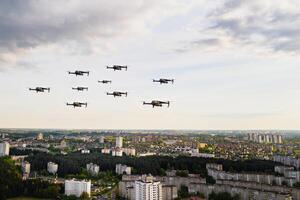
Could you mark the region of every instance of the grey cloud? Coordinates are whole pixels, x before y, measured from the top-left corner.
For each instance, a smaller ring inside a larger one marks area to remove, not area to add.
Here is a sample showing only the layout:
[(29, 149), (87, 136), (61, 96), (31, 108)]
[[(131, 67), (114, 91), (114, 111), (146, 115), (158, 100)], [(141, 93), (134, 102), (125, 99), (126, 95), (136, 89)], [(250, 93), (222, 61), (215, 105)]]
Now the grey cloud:
[(62, 44), (66, 42), (76, 42), (87, 47), (82, 48), (88, 48), (96, 40), (104, 41), (116, 36), (129, 35), (135, 31), (136, 26), (143, 26), (143, 17), (147, 16), (151, 9), (156, 9), (156, 1), (138, 0), (127, 1), (119, 0), (114, 1), (102, 0), (94, 0), (84, 1), (78, 0), (68, 1), (44, 0), (46, 1), (30, 0), (25, 1), (21, 0), (4, 0), (0, 2), (0, 61), (8, 60), (19, 53), (42, 45), (53, 44)]
[[(260, 46), (266, 47), (273, 51), (280, 51), (289, 53), (291, 52), (296, 53), (300, 53), (300, 45), (299, 41), (300, 37), (300, 8), (297, 13), (281, 10), (280, 5), (277, 7), (271, 7), (267, 9), (263, 7), (259, 7), (258, 5), (252, 7), (245, 1), (238, 1), (239, 3), (234, 4), (235, 1), (230, 0), (219, 9), (227, 12), (215, 12), (213, 17), (214, 25), (210, 27), (211, 30), (220, 31), (225, 31), (229, 37), (235, 41), (237, 41)], [(238, 16), (230, 16), (231, 12), (238, 11), (242, 13), (245, 9), (249, 9), (251, 11), (242, 17)], [(260, 37), (259, 41), (254, 37)], [(228, 14), (230, 15), (225, 17), (224, 15)]]
[(193, 50), (191, 49), (196, 49), (210, 47), (216, 47), (221, 45), (221, 41), (217, 38), (207, 38), (205, 39), (201, 39), (185, 43), (185, 45), (183, 47), (174, 49), (175, 52), (179, 53), (183, 53)]
[[(208, 34), (210, 39), (195, 39), (197, 40), (187, 42), (183, 47), (175, 49), (175, 52), (181, 53), (190, 51), (195, 49), (195, 47), (200, 47), (205, 50), (206, 48), (215, 47), (225, 47), (233, 45), (241, 45), (241, 47), (251, 45), (255, 47), (267, 49), (273, 52), (300, 53), (300, 4), (295, 1), (284, 2), (298, 9), (294, 9), (290, 11), (282, 8), (281, 4), (272, 0), (250, 0), (224, 0), (215, 10), (211, 10), (202, 20), (206, 20), (210, 24), (206, 27), (200, 27), (199, 32), (199, 38), (207, 37)], [(270, 2), (271, 5), (267, 6), (260, 2)], [(293, 6), (293, 3), (298, 4)]]

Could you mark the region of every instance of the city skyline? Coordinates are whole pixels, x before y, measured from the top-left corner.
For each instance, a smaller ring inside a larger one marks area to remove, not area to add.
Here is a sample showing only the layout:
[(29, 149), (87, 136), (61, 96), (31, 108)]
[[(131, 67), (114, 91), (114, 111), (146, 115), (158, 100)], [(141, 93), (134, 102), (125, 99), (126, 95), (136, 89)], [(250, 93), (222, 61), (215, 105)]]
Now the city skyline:
[[(299, 66), (300, 60), (300, 2), (295, 0), (284, 1), (276, 0), (259, 1), (225, 0), (212, 2), (207, 0), (194, 0), (184, 1), (176, 0), (158, 1), (134, 0), (129, 2), (119, 1), (67, 1), (58, 3), (57, 1), (0, 1), (0, 92), (2, 97), (0, 107), (0, 128), (47, 128), (80, 129), (195, 129), (201, 130), (276, 129), (299, 130), (300, 108), (299, 104), (300, 94)], [(154, 108), (142, 105), (143, 101), (157, 100), (171, 100), (170, 108)], [(128, 97), (115, 99), (105, 94), (115, 90), (128, 90)], [(115, 64), (128, 65), (128, 71), (115, 72), (107, 70), (106, 66)], [(91, 71), (90, 76), (82, 77), (69, 76), (66, 71), (87, 70)], [(27, 89), (35, 86), (50, 87), (51, 93), (37, 94)], [(155, 78), (175, 78), (174, 84), (162, 85), (151, 82)], [(75, 109), (64, 104), (75, 101), (88, 102), (88, 107)], [(88, 86), (90, 90), (78, 93), (70, 88), (80, 86)], [(113, 80), (112, 84), (102, 85), (96, 81), (105, 79)]]

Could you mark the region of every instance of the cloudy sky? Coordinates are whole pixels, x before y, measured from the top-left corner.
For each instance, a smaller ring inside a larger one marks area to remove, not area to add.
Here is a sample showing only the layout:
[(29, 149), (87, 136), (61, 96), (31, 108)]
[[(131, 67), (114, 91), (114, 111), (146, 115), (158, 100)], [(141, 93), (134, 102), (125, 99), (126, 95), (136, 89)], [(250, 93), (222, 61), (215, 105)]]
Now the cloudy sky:
[[(300, 129), (300, 0), (294, 0), (163, 0), (113, 0), (66, 1), (46, 0), (1, 0), (0, 5), (0, 128), (40, 128), (159, 129)], [(172, 101), (170, 108), (153, 108), (142, 105), (142, 101), (150, 101), (155, 99)], [(121, 64), (130, 66), (128, 71), (115, 72), (107, 70), (105, 65)], [(160, 85), (152, 82), (152, 78), (175, 78), (175, 85)], [(28, 88), (37, 86), (51, 87), (51, 93), (38, 94), (28, 91)], [(91, 70), (90, 77), (77, 77), (66, 74), (71, 70)], [(128, 91), (128, 98), (114, 98), (105, 94), (113, 90)], [(67, 107), (65, 103), (74, 101), (88, 102), (88, 109)], [(89, 86), (89, 92), (77, 92), (70, 89), (77, 86)], [(102, 79), (113, 79), (113, 84), (104, 86), (96, 82)]]

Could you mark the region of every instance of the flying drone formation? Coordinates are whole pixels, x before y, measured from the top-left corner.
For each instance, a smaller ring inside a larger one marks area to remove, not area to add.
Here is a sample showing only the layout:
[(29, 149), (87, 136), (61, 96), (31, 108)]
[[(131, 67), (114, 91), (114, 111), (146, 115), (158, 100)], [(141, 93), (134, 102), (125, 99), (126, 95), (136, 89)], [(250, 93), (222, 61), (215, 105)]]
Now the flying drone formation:
[[(170, 105), (170, 101), (169, 101), (152, 100), (151, 102), (147, 102), (143, 101), (143, 105), (150, 105), (154, 108), (155, 107), (163, 107), (163, 105), (167, 105), (168, 108)], [(129, 92), (112, 91), (114, 92), (107, 92), (106, 95), (110, 95), (114, 97), (123, 97), (123, 96), (127, 97), (128, 93)], [(167, 84), (171, 83), (174, 84), (174, 79), (171, 79), (162, 78), (158, 79), (153, 79), (153, 82), (158, 82), (161, 84)], [(69, 71), (68, 70), (68, 74), (73, 74), (77, 76), (82, 76), (86, 75), (89, 76), (90, 72), (91, 71), (85, 71), (77, 70), (73, 72)], [(120, 71), (124, 69), (127, 71), (128, 67), (126, 66), (118, 65), (114, 65), (111, 67), (107, 66), (106, 69), (113, 69), (113, 71)], [(87, 107), (88, 103), (78, 102), (74, 102), (72, 103), (66, 103), (67, 106), (73, 106), (74, 108), (79, 107), (83, 107), (83, 106)], [(34, 88), (29, 88), (30, 91), (43, 92), (47, 91), (50, 92), (50, 88), (41, 87), (38, 87)], [(83, 91), (88, 91), (88, 87), (72, 87), (72, 90)], [(110, 80), (100, 80), (102, 81), (98, 81), (98, 83), (106, 84), (110, 84), (113, 82)]]

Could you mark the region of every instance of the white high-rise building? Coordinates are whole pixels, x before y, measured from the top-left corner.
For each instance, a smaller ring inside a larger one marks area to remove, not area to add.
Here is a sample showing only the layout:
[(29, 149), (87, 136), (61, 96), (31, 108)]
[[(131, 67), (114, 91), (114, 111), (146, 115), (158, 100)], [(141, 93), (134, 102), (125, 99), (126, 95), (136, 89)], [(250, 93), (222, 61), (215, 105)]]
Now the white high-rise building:
[(126, 155), (131, 156), (136, 156), (136, 150), (133, 148), (123, 148), (123, 151)]
[(58, 164), (52, 162), (48, 162), (47, 165), (47, 170), (49, 173), (56, 174), (58, 170)]
[(115, 169), (116, 174), (121, 175), (125, 174), (124, 173), (128, 175), (132, 174), (131, 173), (131, 167), (126, 166), (128, 165), (116, 164), (116, 171)]
[(104, 136), (100, 136), (99, 141), (99, 143), (104, 143), (105, 137)]
[(143, 175), (141, 180), (135, 181), (135, 199), (138, 200), (162, 200), (163, 197), (162, 192), (162, 184), (158, 181), (154, 181), (152, 176)]
[(122, 157), (123, 153), (123, 149), (121, 148), (115, 148), (117, 149), (112, 149), (112, 156), (115, 156)]
[(88, 173), (89, 173), (94, 176), (97, 175), (98, 175), (100, 167), (96, 164), (90, 163), (86, 165), (86, 166)]
[(251, 141), (261, 143), (268, 143), (281, 144), (282, 142), (282, 135), (270, 133), (267, 134), (263, 133), (248, 133), (248, 140)]
[(123, 146), (123, 137), (119, 136), (116, 138), (116, 148), (122, 148)]
[(2, 142), (4, 143), (0, 143), (0, 157), (9, 155), (10, 144), (7, 142)]
[(24, 163), (23, 161), (21, 165), (23, 174), (30, 174), (30, 163), (26, 161), (24, 161)]
[(71, 180), (65, 180), (65, 195), (69, 196), (70, 195), (75, 195), (76, 197), (80, 197), (84, 192), (88, 194), (90, 197), (91, 189), (91, 181), (81, 181), (73, 179)]

